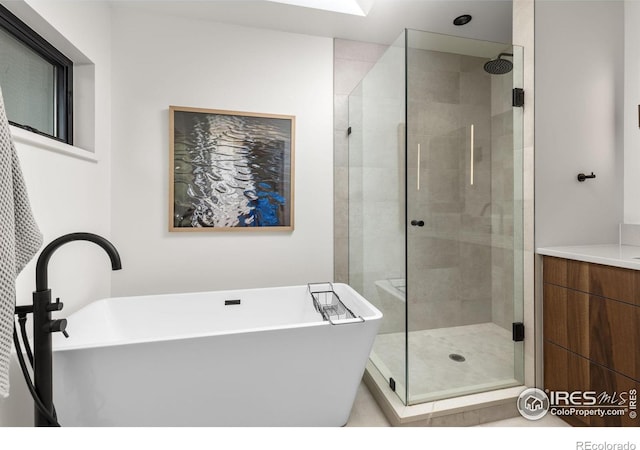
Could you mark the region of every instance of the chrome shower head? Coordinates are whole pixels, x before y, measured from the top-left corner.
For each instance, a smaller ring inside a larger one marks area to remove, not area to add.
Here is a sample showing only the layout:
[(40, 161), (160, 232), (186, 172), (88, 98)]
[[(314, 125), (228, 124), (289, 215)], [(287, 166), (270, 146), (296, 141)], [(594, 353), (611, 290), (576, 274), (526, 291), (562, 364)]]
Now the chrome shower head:
[(491, 60), (484, 64), (484, 70), (488, 73), (494, 75), (499, 75), (509, 73), (513, 68), (513, 63), (507, 59), (503, 59), (502, 56), (514, 56), (510, 53), (502, 53), (495, 59)]

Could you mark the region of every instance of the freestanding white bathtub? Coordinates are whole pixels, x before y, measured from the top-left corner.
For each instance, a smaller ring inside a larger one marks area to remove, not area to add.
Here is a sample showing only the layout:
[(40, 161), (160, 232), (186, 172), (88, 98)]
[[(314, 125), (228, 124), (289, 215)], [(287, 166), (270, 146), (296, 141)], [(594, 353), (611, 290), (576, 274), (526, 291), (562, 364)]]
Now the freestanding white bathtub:
[(334, 283), (333, 288), (342, 301), (358, 318), (326, 322), (315, 308), (307, 286), (116, 298), (98, 300), (68, 317), (69, 338), (54, 335), (54, 399), (59, 421), (64, 426), (343, 426), (347, 421), (382, 315), (377, 309), (347, 285)]

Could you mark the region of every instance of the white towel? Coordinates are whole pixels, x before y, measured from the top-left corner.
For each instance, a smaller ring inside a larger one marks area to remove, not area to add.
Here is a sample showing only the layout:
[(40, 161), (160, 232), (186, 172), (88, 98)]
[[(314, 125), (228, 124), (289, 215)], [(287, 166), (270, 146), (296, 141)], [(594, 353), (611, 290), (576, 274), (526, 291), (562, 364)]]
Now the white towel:
[(42, 236), (32, 214), (19, 162), (11, 136), (1, 91), (0, 92), (0, 397), (7, 397), (9, 393), (9, 369), (14, 323), (14, 315), (16, 291), (15, 286), (16, 277), (36, 253), (42, 244)]

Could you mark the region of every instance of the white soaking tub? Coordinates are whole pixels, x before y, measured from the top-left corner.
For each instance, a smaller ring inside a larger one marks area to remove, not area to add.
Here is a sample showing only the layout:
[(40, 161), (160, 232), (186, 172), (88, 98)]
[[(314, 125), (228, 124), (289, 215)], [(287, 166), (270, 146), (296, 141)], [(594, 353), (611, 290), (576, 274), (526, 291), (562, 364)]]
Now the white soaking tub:
[[(68, 340), (57, 333), (54, 337), (54, 399), (59, 421), (64, 426), (343, 426), (347, 421), (382, 315), (377, 309), (346, 284), (334, 284), (331, 288), (356, 317), (334, 316), (325, 321), (315, 306), (310, 292), (329, 290), (317, 285), (198, 293), (113, 298), (96, 301), (68, 317)], [(336, 298), (329, 294), (315, 294), (318, 300)]]

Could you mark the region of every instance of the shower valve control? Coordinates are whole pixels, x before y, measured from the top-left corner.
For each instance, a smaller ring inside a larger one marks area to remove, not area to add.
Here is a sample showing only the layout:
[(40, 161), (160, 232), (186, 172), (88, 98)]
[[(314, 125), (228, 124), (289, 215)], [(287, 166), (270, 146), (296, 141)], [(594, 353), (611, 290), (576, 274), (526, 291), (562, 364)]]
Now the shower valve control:
[(62, 332), (65, 337), (68, 338), (69, 336), (67, 332), (66, 333), (67, 321), (66, 319), (58, 319), (56, 320), (52, 320), (49, 325), (49, 331), (53, 333), (54, 332)]
[(410, 222), (412, 226), (416, 226), (423, 227), (425, 223), (423, 220), (415, 220), (415, 219)]

